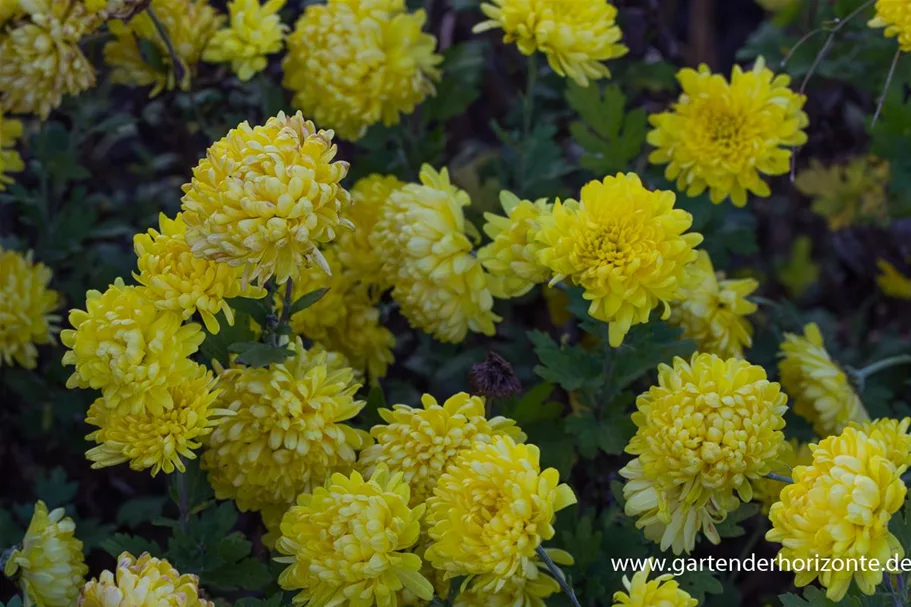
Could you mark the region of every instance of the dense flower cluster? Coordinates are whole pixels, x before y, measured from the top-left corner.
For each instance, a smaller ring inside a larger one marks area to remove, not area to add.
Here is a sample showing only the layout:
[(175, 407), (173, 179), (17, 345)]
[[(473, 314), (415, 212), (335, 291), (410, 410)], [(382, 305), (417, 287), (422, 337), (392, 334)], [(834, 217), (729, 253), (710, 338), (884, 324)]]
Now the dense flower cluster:
[(126, 85), (142, 87), (151, 86), (150, 96), (155, 96), (165, 90), (189, 90), (204, 48), (223, 22), (224, 17), (208, 4), (208, 0), (151, 0), (149, 7), (167, 32), (177, 56), (177, 65), (147, 9), (126, 21), (114, 20), (109, 23), (109, 30), (116, 37), (104, 46), (104, 59), (111, 68), (111, 81)]
[(707, 252), (700, 251), (697, 260), (687, 268), (687, 277), (681, 289), (682, 299), (673, 304), (669, 323), (683, 328), (683, 338), (695, 341), (700, 351), (715, 354), (723, 358), (743, 358), (743, 350), (752, 344), (752, 326), (746, 317), (757, 311), (757, 304), (745, 299), (759, 287), (758, 281), (751, 279), (726, 279), (722, 273), (716, 273)]
[(813, 198), (812, 207), (813, 211), (826, 218), (832, 231), (863, 223), (885, 218), (888, 212), (886, 187), (890, 173), (889, 164), (874, 157), (856, 157), (843, 164), (833, 165), (827, 168), (815, 159), (811, 160), (810, 167), (803, 170), (797, 175), (795, 186), (802, 193)]
[(720, 537), (715, 526), (741, 503), (753, 499), (754, 485), (769, 472), (784, 437), (782, 431), (787, 399), (778, 384), (768, 380), (764, 369), (737, 358), (724, 359), (711, 354), (696, 353), (689, 362), (675, 357), (673, 366), (659, 365), (658, 383), (636, 399), (637, 412), (631, 416), (638, 429), (625, 450), (637, 457), (619, 472), (628, 480), (624, 488), (627, 515), (640, 517), (636, 524), (652, 540), (660, 543), (662, 551), (671, 548), (675, 554), (692, 552), (700, 530), (713, 543), (719, 543)]
[(897, 38), (899, 48), (904, 52), (911, 52), (911, 13), (905, 0), (876, 0), (875, 9), (875, 17), (867, 24), (874, 28), (885, 28), (884, 35), (888, 38)]
[(265, 4), (260, 5), (259, 0), (233, 0), (227, 4), (231, 20), (229, 27), (217, 31), (207, 45), (203, 54), (203, 60), (211, 62), (230, 62), (233, 70), (241, 81), (247, 81), (267, 66), (267, 56), (281, 50), (287, 26), (282, 24), (278, 11), (285, 5), (285, 0), (266, 0)]
[(167, 560), (155, 558), (145, 552), (138, 559), (125, 551), (118, 557), (116, 571), (104, 570), (99, 577), (86, 583), (79, 596), (78, 607), (214, 607), (214, 603), (205, 599), (196, 575), (180, 574)]
[(88, 569), (84, 562), (82, 542), (74, 537), (75, 525), (72, 519), (66, 516), (63, 508), (57, 508), (49, 512), (43, 501), (37, 501), (31, 521), (21, 544), (8, 555), (3, 573), (17, 580), (25, 599), (25, 604), (41, 607), (70, 607), (75, 601)]
[(571, 78), (580, 85), (587, 86), (590, 81), (610, 76), (610, 71), (602, 62), (624, 56), (629, 49), (620, 43), (622, 32), (615, 22), (617, 9), (605, 0), (576, 0), (569, 2), (558, 0), (492, 0), (482, 4), (481, 9), (489, 19), (476, 26), (473, 31), (479, 32), (491, 29), (502, 29), (504, 43), (515, 43), (523, 55), (531, 55), (537, 51), (544, 53), (552, 69), (561, 76)]
[(31, 251), (24, 255), (15, 251), (0, 249), (0, 367), (17, 364), (28, 369), (36, 368), (38, 354), (36, 345), (51, 343), (58, 328), (56, 324), (61, 318), (52, 312), (58, 307), (60, 298), (57, 292), (48, 287), (53, 273), (43, 264), (34, 262)]
[(663, 319), (670, 315), (670, 302), (679, 299), (687, 265), (696, 259), (695, 247), (703, 240), (699, 233), (685, 233), (692, 226), (692, 215), (674, 207), (675, 197), (672, 192), (646, 190), (638, 176), (630, 173), (591, 182), (582, 188), (580, 200), (556, 201), (552, 213), (540, 217), (536, 240), (545, 246), (537, 253), (539, 262), (553, 272), (552, 284), (566, 278), (583, 287), (585, 299), (592, 301), (588, 312), (595, 318), (610, 323), (609, 338), (611, 347), (619, 347), (632, 324), (647, 323), (653, 308), (661, 303), (664, 307)]
[(350, 223), (339, 215), (350, 204), (350, 194), (339, 184), (348, 172), (348, 162), (333, 161), (336, 153), (332, 131), (319, 130), (299, 112), (291, 117), (281, 112), (261, 126), (251, 127), (244, 122), (210, 147), (205, 158), (194, 168), (192, 181), (184, 186), (183, 218), (187, 226), (186, 238), (194, 255), (244, 269), (244, 283), (254, 279), (264, 284), (274, 274), (278, 283), (297, 278), (303, 268), (313, 265), (329, 270), (316, 245), (334, 240), (340, 227), (350, 227)]
[(324, 127), (334, 129), (343, 139), (354, 140), (360, 138), (369, 126), (379, 122), (389, 125), (397, 123), (402, 113), (408, 114), (434, 90), (433, 82), (439, 78), (438, 65), (443, 58), (435, 52), (436, 38), (421, 31), (426, 18), (425, 11), (407, 12), (404, 0), (330, 0), (325, 4), (309, 4), (287, 40), (288, 52), (283, 62), (285, 87), (294, 92), (293, 104)]
[(821, 437), (837, 434), (852, 422), (864, 422), (869, 420), (869, 416), (846, 374), (831, 358), (825, 347), (819, 327), (813, 322), (804, 327), (804, 335), (785, 334), (785, 340), (781, 345), (782, 360), (779, 364), (782, 385), (794, 402), (794, 411), (812, 423), (815, 431)]
[(768, 197), (772, 191), (760, 175), (778, 175), (788, 172), (791, 153), (790, 146), (802, 145), (807, 139), (804, 129), (809, 119), (802, 109), (806, 98), (789, 90), (790, 77), (774, 74), (759, 58), (751, 71), (744, 72), (738, 65), (734, 67), (730, 82), (702, 64), (697, 71), (686, 67), (677, 73), (683, 92), (673, 110), (650, 116), (649, 120), (654, 128), (648, 135), (648, 142), (656, 148), (648, 157), (652, 163), (668, 165), (664, 173), (669, 180), (676, 180), (677, 188), (692, 197), (708, 189), (712, 202), (719, 203), (729, 196), (734, 205), (742, 207), (746, 204), (748, 192), (761, 197)]
[(613, 607), (651, 607), (659, 605), (663, 607), (694, 607), (698, 606), (698, 601), (694, 599), (673, 580), (673, 575), (665, 574), (649, 580), (647, 576), (651, 573), (650, 564), (646, 568), (635, 573), (631, 580), (624, 576), (623, 583), (626, 591), (617, 591), (613, 597)]
[[(766, 539), (783, 544), (779, 555), (793, 563), (795, 559), (803, 559), (804, 569), (795, 573), (795, 585), (804, 586), (816, 579), (825, 587), (827, 598), (837, 602), (844, 597), (853, 579), (863, 593), (871, 595), (882, 580), (886, 563), (892, 555), (904, 556), (904, 551), (899, 541), (888, 529), (890, 517), (903, 505), (907, 489), (901, 477), (908, 465), (890, 460), (891, 450), (881, 431), (868, 434), (863, 430), (849, 426), (839, 435), (831, 436), (810, 447), (813, 452), (812, 464), (796, 467), (793, 472), (794, 483), (785, 487), (780, 493), (780, 501), (772, 506), (769, 515), (773, 527), (766, 535)], [(818, 569), (815, 558), (858, 559), (862, 557), (879, 565), (838, 570), (834, 568)]]
[(0, 107), (0, 191), (5, 190), (7, 185), (13, 183), (13, 179), (8, 174), (24, 170), (24, 163), (19, 153), (13, 147), (22, 135), (23, 129), (22, 123), (18, 120), (5, 116)]

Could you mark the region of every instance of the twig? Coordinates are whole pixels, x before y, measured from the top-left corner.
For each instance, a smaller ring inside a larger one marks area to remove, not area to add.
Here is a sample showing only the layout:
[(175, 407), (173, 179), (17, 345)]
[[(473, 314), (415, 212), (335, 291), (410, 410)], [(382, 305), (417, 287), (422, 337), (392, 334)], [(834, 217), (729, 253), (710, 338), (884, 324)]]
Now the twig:
[(178, 497), (179, 519), (180, 527), (182, 531), (186, 531), (186, 527), (189, 520), (189, 496), (187, 484), (186, 472), (182, 472), (178, 470), (176, 473), (177, 476), (176, 481)]
[(186, 70), (175, 48), (167, 30), (156, 14), (151, 5), (149, 5), (146, 10), (157, 32), (162, 39), (169, 53), (174, 71), (175, 79), (178, 84), (183, 80)]
[(793, 484), (794, 482), (792, 478), (787, 476), (776, 474), (778, 473), (769, 473), (764, 476), (770, 479), (789, 484)]
[(543, 547), (539, 545), (536, 549), (537, 554), (545, 564), (562, 589), (569, 599), (573, 607), (581, 607), (581, 606), (572, 588), (568, 583), (560, 570), (551, 559)]
[(896, 70), (898, 62), (903, 51), (899, 48), (896, 52), (892, 61), (882, 93), (877, 105), (875, 113), (871, 123), (871, 128), (877, 123), (885, 102), (886, 97)]

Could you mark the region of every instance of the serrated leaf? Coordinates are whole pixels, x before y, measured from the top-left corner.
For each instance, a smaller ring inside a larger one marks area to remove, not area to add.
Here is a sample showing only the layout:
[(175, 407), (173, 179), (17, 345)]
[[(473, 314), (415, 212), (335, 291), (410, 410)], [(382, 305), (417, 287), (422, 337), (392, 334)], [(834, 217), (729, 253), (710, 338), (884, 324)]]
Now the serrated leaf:
[(56, 467), (48, 473), (44, 472), (40, 473), (36, 479), (35, 484), (35, 492), (38, 498), (44, 501), (49, 510), (62, 506), (70, 502), (76, 495), (78, 488), (78, 483), (74, 481), (69, 481), (63, 468), (61, 467)]
[(254, 342), (242, 342), (237, 344), (233, 344), (229, 347), (229, 351), (238, 354), (236, 361), (247, 366), (259, 368), (282, 362), (294, 353), (293, 351), (285, 347), (277, 346), (272, 346), (264, 343)]
[(716, 529), (719, 535), (723, 538), (731, 538), (743, 536), (746, 533), (740, 523), (749, 519), (758, 514), (761, 509), (760, 505), (756, 503), (746, 503), (727, 515), (724, 521), (716, 525)]
[(292, 304), (289, 316), (292, 316), (295, 314), (308, 308), (316, 303), (325, 296), (329, 289), (327, 288), (322, 288), (307, 293), (299, 298)]
[(603, 364), (596, 354), (586, 351), (580, 346), (559, 346), (545, 333), (538, 331), (529, 331), (528, 336), (541, 363), (535, 367), (535, 372), (543, 379), (560, 385), (565, 389), (569, 391), (584, 389), (597, 389), (604, 384)]
[(589, 411), (579, 416), (568, 417), (565, 421), (565, 427), (567, 432), (575, 437), (578, 450), (581, 456), (587, 459), (595, 458), (599, 450), (607, 454), (616, 455), (622, 453), (630, 438), (635, 433), (635, 427), (629, 416), (623, 411), (611, 411), (609, 417), (602, 419), (597, 419)]
[(602, 96), (596, 84), (584, 88), (571, 82), (565, 95), (572, 108), (577, 112), (581, 119), (570, 124), (570, 132), (574, 140), (585, 152), (579, 162), (586, 169), (599, 176), (623, 171), (640, 153), (645, 142), (647, 127), (647, 116), (643, 107), (625, 112), (626, 97), (618, 86), (610, 85), (605, 88)]
[(125, 525), (132, 528), (161, 516), (163, 508), (167, 500), (165, 496), (145, 496), (128, 500), (118, 509), (116, 520), (119, 525)]
[(237, 297), (226, 300), (228, 304), (233, 310), (243, 312), (261, 326), (265, 325), (267, 316), (272, 313), (270, 306), (271, 297), (267, 296), (259, 299), (255, 299), (243, 297)]
[(162, 556), (162, 550), (160, 546), (157, 542), (140, 537), (122, 533), (116, 533), (100, 543), (100, 547), (108, 553), (116, 558), (123, 552), (128, 552), (138, 557), (141, 553), (147, 552), (156, 557)]
[(520, 425), (543, 421), (560, 419), (564, 408), (561, 403), (547, 400), (554, 390), (554, 385), (549, 382), (541, 382), (527, 392), (521, 398), (517, 399), (508, 407), (508, 417), (514, 420)]
[(489, 45), (486, 40), (473, 40), (454, 45), (444, 51), (442, 69), (444, 76), (437, 86), (436, 94), (426, 100), (422, 106), (422, 116), (427, 122), (432, 121), (443, 122), (463, 114), (481, 95), (480, 84), (484, 71), (485, 55)]
[(705, 594), (718, 594), (722, 593), (724, 589), (721, 583), (711, 571), (705, 570), (688, 572), (677, 578), (680, 587), (688, 593), (701, 604), (705, 601)]

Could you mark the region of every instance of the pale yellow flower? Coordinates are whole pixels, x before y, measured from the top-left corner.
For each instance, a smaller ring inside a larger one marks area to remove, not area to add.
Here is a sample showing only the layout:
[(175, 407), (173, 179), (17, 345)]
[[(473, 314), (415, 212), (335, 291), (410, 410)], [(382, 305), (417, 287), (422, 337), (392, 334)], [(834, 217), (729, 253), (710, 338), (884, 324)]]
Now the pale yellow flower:
[(43, 264), (34, 262), (31, 251), (25, 254), (0, 248), (0, 366), (17, 364), (28, 369), (34, 369), (37, 365), (38, 350), (36, 346), (53, 342), (60, 316), (53, 313), (60, 303), (60, 294), (48, 287), (53, 275), (51, 270)]
[(278, 52), (282, 49), (284, 36), (288, 29), (281, 21), (278, 12), (285, 4), (285, 0), (267, 0), (261, 6), (259, 0), (233, 0), (228, 3), (230, 18), (229, 27), (216, 32), (205, 48), (203, 59), (209, 62), (230, 62), (232, 69), (241, 81), (246, 81), (265, 68), (268, 60), (267, 56)]
[[(547, 567), (537, 558), (528, 562), (524, 570), (506, 578), (490, 574), (474, 576), (469, 585), (456, 596), (453, 607), (546, 607), (545, 599), (562, 591), (556, 580), (546, 573)], [(555, 564), (572, 565), (574, 561), (570, 554), (562, 550), (546, 549), (548, 555)]]
[(671, 574), (660, 575), (650, 580), (648, 578), (651, 572), (651, 561), (644, 569), (635, 573), (631, 580), (624, 574), (623, 579), (624, 591), (615, 592), (613, 596), (613, 607), (696, 607), (699, 603), (678, 585)]
[(885, 28), (884, 35), (888, 38), (897, 37), (899, 48), (904, 52), (911, 52), (911, 11), (906, 0), (876, 0), (875, 9), (875, 17), (868, 22), (868, 26), (874, 28)]
[(885, 259), (879, 258), (876, 262), (880, 272), (876, 278), (877, 284), (884, 294), (894, 298), (911, 300), (911, 276), (907, 276), (897, 270), (894, 265)]
[(13, 183), (13, 178), (8, 174), (24, 170), (25, 166), (21, 156), (14, 148), (17, 140), (22, 137), (23, 129), (22, 122), (4, 115), (0, 108), (0, 191), (4, 191), (7, 185)]
[(813, 198), (812, 207), (814, 212), (826, 218), (830, 229), (835, 230), (875, 220), (882, 220), (887, 216), (888, 210), (886, 189), (890, 176), (889, 164), (874, 157), (859, 156), (851, 159), (845, 163), (824, 167), (817, 159), (812, 159), (809, 166), (798, 173), (795, 183), (796, 188), (802, 193)]
[(155, 558), (147, 553), (142, 554), (138, 559), (125, 551), (118, 557), (117, 566), (114, 572), (105, 569), (99, 577), (86, 583), (79, 598), (78, 607), (214, 607), (214, 603), (205, 599), (196, 575), (180, 574), (167, 560)]

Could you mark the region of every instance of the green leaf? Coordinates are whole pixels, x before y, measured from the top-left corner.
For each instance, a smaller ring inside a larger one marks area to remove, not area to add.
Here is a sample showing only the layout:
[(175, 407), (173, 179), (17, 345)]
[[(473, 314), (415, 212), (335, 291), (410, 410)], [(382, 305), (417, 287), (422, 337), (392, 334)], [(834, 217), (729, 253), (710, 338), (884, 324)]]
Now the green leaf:
[(581, 456), (587, 459), (595, 458), (599, 450), (611, 455), (617, 455), (623, 452), (630, 438), (635, 433), (635, 427), (629, 416), (623, 410), (611, 411), (610, 416), (605, 419), (597, 419), (590, 412), (586, 412), (579, 416), (568, 417), (565, 421), (565, 430), (577, 439), (577, 447)]
[(677, 578), (681, 588), (688, 593), (701, 604), (705, 601), (705, 594), (719, 594), (723, 592), (723, 587), (721, 583), (710, 570), (702, 570), (701, 571), (687, 572)]
[(267, 599), (255, 598), (243, 598), (234, 602), (234, 607), (280, 607), (284, 599), (284, 596), (282, 592), (277, 592)]
[(581, 570), (596, 562), (601, 551), (601, 544), (603, 535), (602, 531), (593, 528), (594, 518), (590, 513), (580, 517), (578, 524), (574, 530), (562, 533), (562, 541), (563, 545), (571, 547), (576, 566)]
[(580, 346), (559, 346), (547, 334), (540, 331), (531, 331), (527, 334), (541, 363), (535, 367), (535, 372), (543, 379), (560, 385), (567, 391), (586, 389), (592, 390), (597, 389), (604, 384), (603, 364), (597, 355), (584, 349)]
[(321, 288), (307, 293), (299, 298), (292, 304), (289, 316), (293, 316), (295, 314), (308, 308), (316, 303), (328, 292), (329, 288)]
[(237, 297), (226, 300), (229, 305), (233, 310), (244, 312), (258, 324), (263, 327), (266, 323), (266, 319), (272, 312), (270, 305), (270, 298), (268, 295), (262, 298), (256, 299), (241, 297)]
[(293, 351), (285, 347), (272, 346), (264, 343), (256, 342), (242, 342), (230, 345), (228, 351), (238, 354), (237, 361), (242, 364), (253, 367), (265, 367), (275, 363), (280, 363), (293, 354)]
[(116, 520), (119, 525), (124, 525), (133, 528), (157, 518), (161, 516), (163, 508), (168, 499), (164, 496), (146, 496), (131, 499), (125, 502), (118, 510)]
[(743, 536), (746, 533), (740, 523), (749, 519), (758, 514), (761, 509), (760, 505), (756, 503), (748, 503), (742, 505), (734, 511), (729, 513), (724, 521), (716, 525), (716, 529), (720, 536), (724, 538), (731, 538)]
[(203, 327), (206, 337), (200, 347), (201, 352), (210, 362), (217, 359), (223, 367), (227, 367), (230, 359), (230, 348), (232, 344), (251, 341), (256, 337), (250, 325), (250, 315), (245, 312), (236, 311), (234, 326), (228, 325), (223, 312), (219, 312), (217, 317), (220, 327), (218, 334), (213, 334)]
[(23, 603), (20, 595), (16, 594), (9, 599), (6, 603), (0, 602), (0, 607), (23, 607)]
[(148, 39), (138, 38), (137, 42), (140, 54), (144, 62), (151, 66), (155, 71), (162, 72), (167, 72), (168, 68), (165, 62), (164, 57), (155, 44)]
[[(838, 605), (844, 606), (845, 603), (841, 602), (837, 603), (826, 598), (824, 590), (814, 586), (810, 586), (803, 592), (803, 597), (790, 593), (779, 596), (783, 607), (834, 607)], [(852, 599), (847, 599), (847, 604), (856, 603)]]
[(76, 535), (83, 544), (83, 550), (87, 554), (97, 548), (101, 548), (104, 541), (111, 537), (117, 527), (114, 523), (104, 522), (98, 517), (85, 518), (85, 519), (73, 516), (76, 527)]
[(49, 510), (62, 506), (72, 501), (76, 495), (78, 488), (78, 483), (74, 481), (68, 481), (65, 472), (62, 467), (55, 467), (49, 474), (45, 471), (39, 473), (35, 481), (35, 492), (38, 498), (44, 501)]
[(203, 585), (226, 591), (241, 589), (246, 590), (259, 590), (271, 581), (271, 576), (267, 564), (256, 559), (249, 558), (253, 544), (238, 532), (234, 532), (223, 538), (213, 550), (206, 568), (202, 573), (201, 578)]
[(156, 557), (163, 556), (162, 550), (160, 546), (157, 542), (140, 537), (122, 533), (116, 533), (107, 539), (101, 542), (100, 547), (108, 553), (116, 558), (123, 552), (128, 552), (135, 556), (147, 552)]
[(485, 40), (472, 40), (459, 44), (453, 45), (443, 53), (444, 59), (442, 66), (443, 77), (437, 86), (436, 94), (425, 101), (421, 108), (423, 119), (428, 122), (433, 121), (444, 122), (454, 117), (464, 114), (467, 110), (481, 95), (480, 85), (484, 72), (485, 56), (490, 44)]
[(566, 98), (572, 108), (579, 114), (581, 120), (570, 123), (570, 132), (576, 142), (585, 152), (580, 160), (582, 167), (599, 176), (621, 172), (627, 169), (631, 161), (639, 156), (646, 139), (647, 123), (645, 108), (639, 108), (625, 112), (626, 97), (618, 85), (610, 85), (605, 88), (602, 96), (596, 83), (583, 87), (571, 82), (567, 88)]
[(557, 420), (561, 418), (564, 407), (561, 403), (553, 401), (547, 402), (548, 398), (554, 390), (554, 385), (549, 382), (541, 382), (527, 392), (519, 399), (514, 399), (507, 409), (508, 417), (516, 421), (520, 426), (536, 422), (543, 422)]

